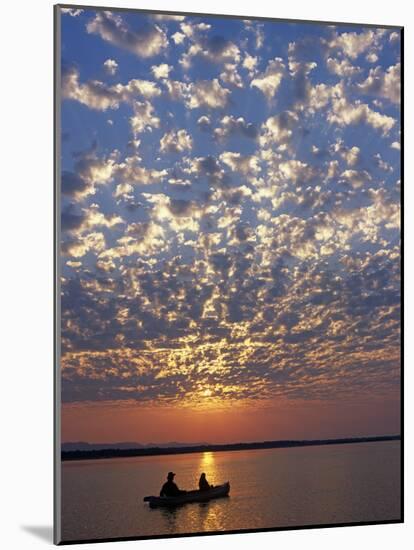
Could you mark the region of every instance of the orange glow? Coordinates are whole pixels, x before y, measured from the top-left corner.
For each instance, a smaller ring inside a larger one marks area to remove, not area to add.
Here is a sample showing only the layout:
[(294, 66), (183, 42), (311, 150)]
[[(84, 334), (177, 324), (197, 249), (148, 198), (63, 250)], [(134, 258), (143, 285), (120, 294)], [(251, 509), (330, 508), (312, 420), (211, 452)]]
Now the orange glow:
[[(64, 405), (62, 409), (62, 441), (116, 442), (121, 441), (135, 441), (143, 443), (176, 441), (190, 443), (202, 442), (219, 443), (281, 439), (308, 439), (344, 437), (372, 434), (380, 435), (376, 426), (382, 425), (382, 434), (400, 433), (400, 404), (398, 394), (392, 396), (366, 400), (349, 400), (339, 403), (333, 401), (290, 400), (284, 399), (268, 401), (263, 407), (235, 404), (224, 409), (217, 408), (212, 404), (206, 407), (196, 405), (181, 408), (170, 406), (145, 406), (134, 403), (114, 403), (71, 405)], [(206, 396), (207, 401), (215, 398)]]

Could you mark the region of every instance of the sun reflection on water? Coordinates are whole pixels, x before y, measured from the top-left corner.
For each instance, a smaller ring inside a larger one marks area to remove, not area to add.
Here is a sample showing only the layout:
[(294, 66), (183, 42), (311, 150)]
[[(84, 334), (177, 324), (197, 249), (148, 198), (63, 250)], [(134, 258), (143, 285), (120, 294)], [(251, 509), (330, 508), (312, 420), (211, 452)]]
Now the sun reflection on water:
[(207, 452), (203, 452), (201, 457), (200, 466), (205, 469), (212, 468), (214, 468), (215, 459), (214, 457), (214, 453), (210, 451), (205, 451)]
[(204, 472), (209, 483), (217, 485), (216, 484), (220, 483), (219, 477), (219, 473), (217, 469), (217, 466), (214, 452), (202, 452), (199, 465), (200, 473)]

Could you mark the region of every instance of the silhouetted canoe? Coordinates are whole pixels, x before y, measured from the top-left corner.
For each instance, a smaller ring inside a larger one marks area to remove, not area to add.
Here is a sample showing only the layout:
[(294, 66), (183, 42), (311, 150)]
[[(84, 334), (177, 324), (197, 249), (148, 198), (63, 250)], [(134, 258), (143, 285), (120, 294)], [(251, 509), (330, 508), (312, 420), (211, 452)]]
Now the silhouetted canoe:
[(225, 483), (214, 487), (206, 491), (198, 491), (200, 490), (188, 491), (187, 493), (174, 497), (166, 497), (148, 496), (144, 497), (144, 501), (149, 503), (150, 507), (162, 507), (175, 506), (187, 503), (196, 502), (205, 502), (217, 498), (228, 496), (230, 489), (230, 482)]

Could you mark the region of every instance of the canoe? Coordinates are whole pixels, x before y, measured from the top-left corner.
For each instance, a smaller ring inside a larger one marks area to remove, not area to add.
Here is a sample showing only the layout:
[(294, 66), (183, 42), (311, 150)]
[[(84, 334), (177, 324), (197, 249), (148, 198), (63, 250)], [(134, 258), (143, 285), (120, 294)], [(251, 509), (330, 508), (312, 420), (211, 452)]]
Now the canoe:
[(166, 497), (148, 496), (144, 498), (144, 502), (148, 502), (151, 508), (175, 506), (188, 503), (197, 502), (206, 502), (212, 499), (228, 496), (230, 489), (230, 482), (225, 483), (214, 487), (205, 491), (194, 490), (175, 497)]

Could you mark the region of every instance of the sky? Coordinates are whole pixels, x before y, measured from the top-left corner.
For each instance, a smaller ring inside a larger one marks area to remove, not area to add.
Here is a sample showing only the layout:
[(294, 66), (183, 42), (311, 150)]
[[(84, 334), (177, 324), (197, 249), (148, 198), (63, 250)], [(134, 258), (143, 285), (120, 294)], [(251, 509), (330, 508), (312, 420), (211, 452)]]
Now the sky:
[(177, 15), (61, 8), (61, 323), (62, 441), (223, 442), (390, 434), (400, 431), (400, 34), (398, 29)]

